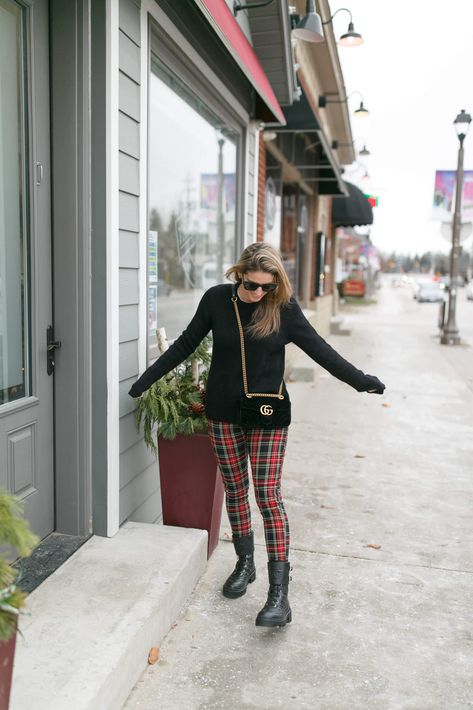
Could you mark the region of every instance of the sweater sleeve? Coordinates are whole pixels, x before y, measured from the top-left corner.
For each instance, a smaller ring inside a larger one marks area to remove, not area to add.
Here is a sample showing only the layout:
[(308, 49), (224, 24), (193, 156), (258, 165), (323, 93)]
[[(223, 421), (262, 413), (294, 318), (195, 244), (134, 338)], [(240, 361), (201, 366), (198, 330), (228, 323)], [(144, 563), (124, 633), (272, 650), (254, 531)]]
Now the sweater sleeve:
[(210, 297), (207, 291), (201, 299), (196, 312), (188, 326), (166, 351), (150, 366), (132, 386), (128, 393), (133, 397), (138, 397), (156, 381), (176, 367), (194, 352), (197, 347), (211, 329), (211, 320)]
[(334, 376), (360, 392), (366, 391), (369, 385), (367, 376), (335, 351), (317, 332), (305, 317), (299, 305), (295, 299), (291, 299), (288, 316), (289, 328), (289, 340), (297, 345), (311, 358)]

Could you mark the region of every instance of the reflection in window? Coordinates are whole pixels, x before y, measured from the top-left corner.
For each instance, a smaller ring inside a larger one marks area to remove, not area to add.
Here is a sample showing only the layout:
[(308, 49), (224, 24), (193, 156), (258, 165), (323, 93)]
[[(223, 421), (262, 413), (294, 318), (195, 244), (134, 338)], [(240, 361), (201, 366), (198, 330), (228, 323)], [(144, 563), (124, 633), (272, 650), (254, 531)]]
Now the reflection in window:
[(223, 282), (225, 270), (234, 262), (235, 247), (237, 134), (226, 125), (152, 54), (150, 81), (149, 134), (149, 223), (148, 250), (148, 309), (149, 359), (157, 357), (155, 329), (164, 327), (168, 338), (172, 339), (178, 336), (189, 322), (204, 291), (215, 284)]
[(23, 397), (30, 394), (26, 375), (27, 363), (26, 351), (27, 345), (27, 280), (26, 275), (27, 243), (25, 211), (26, 207), (25, 172), (24, 77), (25, 69), (23, 55), (24, 9), (11, 0), (0, 0), (0, 246), (0, 405)]

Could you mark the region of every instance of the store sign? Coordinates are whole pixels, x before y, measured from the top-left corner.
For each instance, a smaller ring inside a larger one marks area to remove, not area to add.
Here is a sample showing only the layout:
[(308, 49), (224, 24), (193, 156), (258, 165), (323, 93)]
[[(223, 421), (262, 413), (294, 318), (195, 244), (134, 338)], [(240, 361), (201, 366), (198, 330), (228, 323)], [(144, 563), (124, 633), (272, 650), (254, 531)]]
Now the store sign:
[[(217, 173), (205, 173), (200, 175), (200, 204), (201, 210), (214, 212), (218, 209), (218, 204), (220, 177)], [(222, 182), (222, 208), (224, 213), (231, 212), (235, 209), (236, 191), (236, 177), (235, 173), (228, 173), (221, 176)]]
[[(435, 177), (432, 219), (444, 222), (451, 222), (453, 215), (455, 203), (456, 170), (442, 170), (436, 172)], [(473, 171), (465, 171), (464, 175), (462, 197), (462, 222), (466, 222), (473, 221)]]
[(378, 206), (378, 197), (364, 193), (364, 196), (368, 201), (371, 207), (373, 208)]

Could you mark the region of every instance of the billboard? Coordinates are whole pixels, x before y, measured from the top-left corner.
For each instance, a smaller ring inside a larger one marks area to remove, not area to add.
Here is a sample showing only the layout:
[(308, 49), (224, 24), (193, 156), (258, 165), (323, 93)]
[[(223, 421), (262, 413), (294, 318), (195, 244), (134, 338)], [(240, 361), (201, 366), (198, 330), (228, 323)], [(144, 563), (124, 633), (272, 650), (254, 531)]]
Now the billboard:
[[(456, 174), (456, 170), (442, 170), (436, 171), (435, 178), (432, 218), (439, 221), (446, 222), (450, 222), (453, 217), (455, 198)], [(473, 171), (465, 171), (464, 175), (462, 199), (462, 222), (473, 221)]]
[[(218, 203), (219, 175), (215, 173), (207, 173), (200, 176), (200, 206), (202, 210), (216, 212)], [(235, 173), (227, 173), (222, 175), (223, 181), (223, 210), (224, 214), (234, 211), (235, 206), (236, 192), (236, 177)]]

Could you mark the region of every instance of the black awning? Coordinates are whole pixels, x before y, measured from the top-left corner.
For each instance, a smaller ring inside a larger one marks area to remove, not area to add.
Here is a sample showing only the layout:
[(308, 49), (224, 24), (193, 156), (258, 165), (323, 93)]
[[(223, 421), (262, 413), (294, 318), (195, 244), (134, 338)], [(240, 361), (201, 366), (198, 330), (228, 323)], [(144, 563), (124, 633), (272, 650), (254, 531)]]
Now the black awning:
[(351, 183), (344, 181), (346, 187), (349, 193), (348, 197), (334, 197), (332, 204), (332, 223), (335, 227), (339, 226), (350, 227), (368, 225), (373, 224), (373, 212), (371, 206), (361, 190)]
[[(314, 166), (313, 155), (306, 153), (305, 159), (309, 163), (304, 167), (304, 161), (298, 160), (298, 168), (305, 182), (317, 184), (317, 192), (322, 195), (347, 195), (341, 175), (341, 169), (319, 122), (306, 95), (303, 91), (299, 100), (291, 105), (282, 108), (283, 113), (286, 120), (286, 125), (275, 128), (276, 132), (285, 136), (299, 134), (305, 134), (309, 139), (309, 143), (320, 145), (320, 157)], [(292, 149), (287, 157), (292, 163), (294, 160), (294, 152)]]
[(302, 92), (299, 101), (294, 102), (291, 106), (287, 106), (281, 107), (286, 120), (286, 126), (282, 129), (287, 131), (304, 130), (321, 130), (320, 125), (314, 113), (304, 92)]

